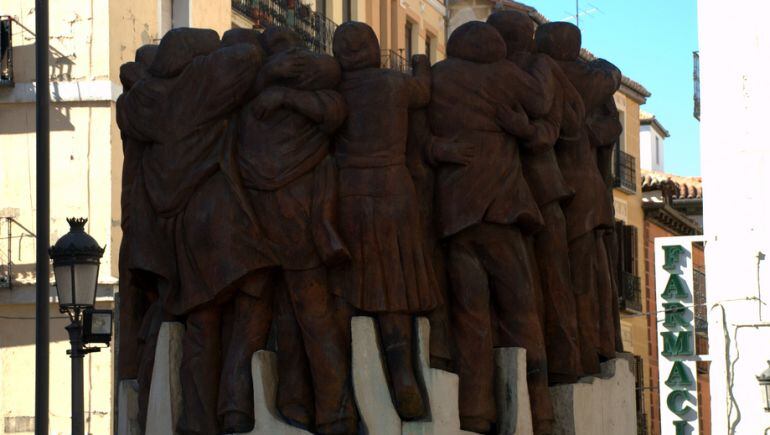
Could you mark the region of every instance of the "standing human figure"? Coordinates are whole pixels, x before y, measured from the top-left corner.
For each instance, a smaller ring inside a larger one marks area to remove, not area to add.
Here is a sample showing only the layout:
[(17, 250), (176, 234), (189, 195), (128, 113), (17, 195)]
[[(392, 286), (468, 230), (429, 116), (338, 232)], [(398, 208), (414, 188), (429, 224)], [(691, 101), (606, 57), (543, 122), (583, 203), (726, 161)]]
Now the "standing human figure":
[[(612, 204), (608, 199), (608, 192), (597, 161), (597, 153), (590, 138), (585, 114), (578, 122), (581, 127), (577, 135), (572, 137), (562, 134), (556, 146), (557, 158), (568, 185), (575, 193), (573, 199), (563, 207), (566, 220), (572, 283), (575, 294), (579, 328), (579, 341), (583, 374), (591, 375), (600, 373), (600, 355), (606, 352), (601, 333), (602, 317), (612, 316), (611, 307), (604, 307), (599, 304), (613, 304), (606, 295), (609, 289), (611, 295), (611, 275), (603, 235), (605, 230), (614, 227)], [(587, 62), (580, 59), (581, 35), (579, 29), (571, 23), (555, 22), (541, 25), (534, 34), (537, 51), (548, 55), (558, 63), (569, 83), (563, 83), (564, 90), (573, 87), (579, 95), (568, 94), (568, 99), (581, 99), (587, 115), (611, 97), (619, 84), (618, 78), (619, 71), (606, 61)], [(615, 356), (613, 352), (601, 356), (606, 357)], [(615, 339), (613, 335), (612, 350), (615, 346)]]
[(364, 23), (348, 22), (339, 26), (334, 35), (333, 51), (343, 70), (342, 81), (338, 88), (348, 107), (349, 115), (337, 135), (334, 154), (339, 168), (339, 220), (341, 233), (353, 260), (348, 266), (336, 270), (334, 291), (357, 309), (374, 315), (378, 324), (396, 408), (402, 419), (412, 420), (425, 416), (426, 406), (414, 371), (413, 340), (414, 314), (429, 312), (442, 302), (421, 222), (415, 187), (406, 164), (406, 151), (409, 110), (427, 106), (430, 96), (430, 68), (426, 56), (416, 56), (413, 60), (413, 77), (380, 67), (380, 47), (373, 29)]
[[(288, 417), (310, 425), (318, 434), (350, 434), (356, 432), (358, 423), (352, 391), (348, 326), (339, 321), (334, 299), (327, 284), (327, 266), (346, 260), (348, 254), (335, 228), (336, 188), (333, 158), (329, 155), (330, 139), (345, 118), (346, 110), (342, 96), (334, 89), (340, 81), (340, 67), (331, 56), (312, 53), (304, 47), (300, 38), (292, 30), (269, 28), (259, 37), (269, 57), (257, 79), (259, 94), (240, 111), (237, 121), (237, 145), (230, 162), (236, 168), (267, 245), (278, 259), (281, 276), (285, 281), (290, 303), (300, 329), (302, 348), (282, 349), (284, 331), (278, 331), (278, 353), (305, 353), (308, 357), (315, 409)], [(273, 298), (272, 291), (266, 291), (257, 303), (262, 313), (271, 310)], [(260, 348), (266, 344), (271, 318), (267, 317), (259, 323)], [(281, 383), (279, 375), (279, 388), (293, 388), (287, 383)], [(314, 415), (314, 421), (308, 422), (309, 415)]]
[[(269, 254), (252, 249), (237, 252), (215, 231), (200, 232), (191, 238), (188, 232), (194, 227), (230, 230), (243, 213), (219, 172), (219, 161), (228, 126), (227, 118), (249, 95), (262, 61), (260, 50), (255, 45), (239, 44), (222, 47), (215, 31), (183, 28), (170, 31), (163, 38), (146, 77), (133, 85), (117, 102), (117, 120), (122, 134), (134, 140), (126, 145), (142, 144), (140, 177), (131, 190), (131, 232), (123, 260), (135, 280), (141, 278), (147, 282), (143, 287), (157, 288), (161, 306), (157, 312), (180, 318), (186, 323), (181, 369), (183, 409), (177, 428), (183, 434), (210, 434), (219, 432), (217, 405), (220, 384), (221, 350), (221, 305), (236, 288), (259, 287), (261, 282), (248, 279), (250, 272), (275, 263)], [(150, 337), (159, 322), (154, 320), (147, 325)], [(254, 233), (242, 240), (258, 239)]]
[(527, 377), (536, 434), (549, 434), (553, 423), (553, 412), (548, 389), (546, 349), (539, 310), (539, 298), (533, 280), (534, 276), (524, 236), (540, 229), (543, 224), (536, 202), (524, 178), (517, 139), (531, 127), (527, 113), (535, 117), (543, 117), (553, 105), (534, 78), (506, 59), (506, 45), (499, 33), (489, 24), (476, 21), (464, 24), (454, 31), (447, 44), (447, 59), (434, 65), (432, 93), (429, 115), (432, 132), (440, 138), (453, 138), (457, 144), (469, 143), (475, 146), (474, 156), (463, 164), (442, 164), (437, 168), (436, 193), (437, 222), (439, 233), (447, 247), (452, 330), (458, 354), (456, 362), (460, 381), (459, 401), (461, 425), (464, 430), (486, 433), (497, 420), (494, 392), (494, 347), (521, 347), (527, 350)]
[[(489, 16), (487, 22), (496, 28), (506, 42), (507, 59), (526, 71), (543, 86), (543, 93), (554, 93), (553, 104), (544, 118), (531, 120), (531, 126), (525, 135), (519, 137), (522, 148), (521, 156), (524, 176), (533, 194), (545, 223), (545, 228), (534, 235), (534, 251), (542, 288), (546, 346), (548, 358), (549, 383), (575, 382), (580, 372), (580, 356), (578, 348), (578, 327), (574, 296), (570, 280), (569, 248), (567, 242), (566, 222), (561, 206), (573, 196), (563, 176), (556, 157), (554, 146), (562, 131), (567, 135), (573, 135), (580, 126), (569, 122), (569, 114), (564, 121), (564, 111), (575, 111), (572, 107), (565, 107), (564, 91), (557, 76), (562, 73), (558, 66), (545, 55), (532, 52), (535, 24), (529, 16), (515, 11), (500, 11)], [(534, 69), (533, 65), (540, 65), (541, 69)], [(577, 110), (581, 110), (583, 105), (578, 105)]]

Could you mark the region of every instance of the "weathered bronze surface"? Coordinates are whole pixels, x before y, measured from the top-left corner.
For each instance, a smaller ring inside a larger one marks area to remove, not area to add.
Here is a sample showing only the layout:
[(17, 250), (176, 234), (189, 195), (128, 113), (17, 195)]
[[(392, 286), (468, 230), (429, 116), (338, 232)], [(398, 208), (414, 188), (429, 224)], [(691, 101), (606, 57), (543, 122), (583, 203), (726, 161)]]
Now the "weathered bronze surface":
[(431, 363), (460, 375), (460, 415), (463, 429), (484, 433), (495, 429), (494, 347), (525, 347), (535, 433), (551, 434), (554, 417), (548, 386), (599, 372), (599, 358), (611, 358), (619, 348), (615, 236), (609, 162), (621, 128), (613, 99), (622, 75), (609, 61), (580, 59), (580, 30), (568, 23), (549, 23), (536, 30), (530, 17), (514, 12), (497, 12), (484, 22), (467, 22), (450, 35), (446, 59), (431, 66), (425, 56), (414, 56), (410, 75), (380, 67), (380, 46), (370, 26), (352, 21), (339, 26), (333, 38), (333, 56), (309, 52), (298, 35), (287, 29), (231, 30), (220, 37), (211, 30), (182, 28), (168, 32), (158, 46), (145, 46), (120, 70), (124, 91), (116, 104), (124, 149), (122, 204), (120, 378), (140, 380), (140, 420), (144, 419), (158, 330), (162, 321), (184, 322), (182, 377), (183, 412), (177, 427), (184, 435), (247, 432), (254, 426), (251, 355), (262, 348), (277, 352), (279, 364), (278, 407), (284, 419), (317, 433), (352, 434), (359, 431), (350, 370), (350, 316), (367, 315), (376, 318), (394, 405), (403, 420), (429, 418), (424, 388), (415, 372), (414, 318), (419, 314), (431, 318)]

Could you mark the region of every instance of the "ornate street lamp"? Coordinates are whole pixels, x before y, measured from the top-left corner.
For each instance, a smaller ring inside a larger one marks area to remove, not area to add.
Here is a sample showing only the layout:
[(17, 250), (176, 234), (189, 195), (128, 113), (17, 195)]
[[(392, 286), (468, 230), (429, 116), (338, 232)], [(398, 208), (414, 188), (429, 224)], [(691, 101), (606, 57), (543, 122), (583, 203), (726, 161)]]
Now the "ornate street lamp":
[(69, 334), (71, 348), (68, 352), (72, 361), (72, 434), (82, 435), (84, 431), (83, 374), (83, 358), (86, 354), (100, 351), (99, 347), (85, 347), (89, 343), (100, 343), (109, 344), (112, 330), (112, 312), (108, 310), (94, 310), (99, 266), (104, 250), (84, 229), (87, 219), (83, 218), (69, 218), (70, 232), (59, 239), (49, 250), (53, 265), (60, 308), (60, 312), (68, 314), (72, 322), (66, 328)]
[(758, 376), (756, 376), (759, 383), (762, 391), (763, 401), (765, 412), (770, 412), (770, 361), (768, 361), (768, 368)]

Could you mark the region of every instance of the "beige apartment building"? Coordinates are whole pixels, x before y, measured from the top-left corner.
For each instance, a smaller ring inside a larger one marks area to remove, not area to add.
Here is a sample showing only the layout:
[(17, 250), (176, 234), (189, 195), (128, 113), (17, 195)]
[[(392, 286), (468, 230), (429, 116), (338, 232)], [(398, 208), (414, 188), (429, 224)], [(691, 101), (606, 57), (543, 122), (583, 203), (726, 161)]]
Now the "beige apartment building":
[[(446, 8), (442, 0), (320, 0), (305, 2), (286, 0), (125, 0), (104, 2), (89, 0), (50, 1), (50, 28), (51, 136), (51, 244), (68, 231), (67, 216), (88, 217), (87, 231), (106, 248), (99, 277), (98, 306), (115, 308), (118, 278), (117, 254), (120, 241), (120, 204), (122, 144), (115, 120), (115, 103), (122, 90), (119, 79), (120, 64), (133, 60), (135, 50), (143, 44), (157, 43), (166, 31), (175, 27), (204, 27), (216, 29), (220, 34), (232, 27), (262, 27), (266, 24), (290, 25), (299, 19), (295, 29), (301, 32), (311, 46), (321, 40), (327, 45), (314, 47), (328, 52), (334, 28), (346, 19), (370, 23), (382, 42), (384, 66), (407, 70), (410, 54), (427, 54), (433, 62), (444, 58), (446, 35)], [(35, 181), (35, 0), (0, 2), (0, 29), (10, 35), (0, 56), (0, 154), (3, 158), (0, 170), (0, 419), (0, 434), (33, 433), (34, 424)], [(68, 320), (59, 312), (53, 285), (51, 289), (50, 433), (67, 434), (70, 430), (70, 361), (65, 352), (69, 347), (65, 329)], [(114, 371), (114, 348), (84, 357), (86, 430), (97, 435), (113, 432)]]

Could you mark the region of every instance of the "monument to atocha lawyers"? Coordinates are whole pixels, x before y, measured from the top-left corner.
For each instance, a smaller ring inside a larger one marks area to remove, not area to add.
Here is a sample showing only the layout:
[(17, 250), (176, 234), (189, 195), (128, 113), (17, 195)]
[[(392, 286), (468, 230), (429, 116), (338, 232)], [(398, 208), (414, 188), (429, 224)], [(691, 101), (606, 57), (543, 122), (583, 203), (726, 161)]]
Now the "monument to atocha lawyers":
[[(620, 86), (621, 72), (608, 61), (580, 59), (581, 33), (573, 24), (554, 22), (535, 28), (527, 15), (498, 11), (486, 21), (462, 24), (448, 39), (447, 59), (431, 66), (424, 56), (414, 56), (410, 75), (380, 67), (380, 47), (372, 29), (360, 22), (346, 22), (334, 32), (333, 56), (310, 52), (298, 35), (284, 28), (233, 29), (220, 36), (210, 29), (172, 29), (157, 45), (144, 45), (120, 71), (124, 92), (116, 103), (125, 156), (123, 167), (119, 379), (136, 381), (135, 429), (146, 430), (166, 417), (171, 432), (183, 434), (264, 433), (374, 434), (387, 433), (581, 433), (578, 411), (578, 387), (595, 388), (596, 416), (619, 403), (634, 415), (633, 382), (619, 396), (600, 391), (620, 348), (613, 207), (609, 177), (612, 147), (622, 130), (612, 95)], [(614, 422), (600, 430), (616, 434), (635, 433), (635, 421)], [(171, 347), (164, 325), (177, 327), (176, 354)], [(173, 390), (165, 401), (154, 397), (164, 390)], [(380, 373), (384, 387), (372, 385)], [(508, 373), (518, 363), (520, 376)], [(395, 427), (384, 422), (391, 414)]]

